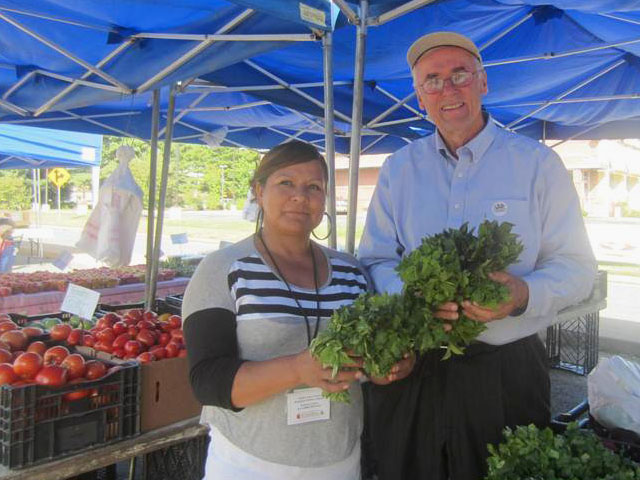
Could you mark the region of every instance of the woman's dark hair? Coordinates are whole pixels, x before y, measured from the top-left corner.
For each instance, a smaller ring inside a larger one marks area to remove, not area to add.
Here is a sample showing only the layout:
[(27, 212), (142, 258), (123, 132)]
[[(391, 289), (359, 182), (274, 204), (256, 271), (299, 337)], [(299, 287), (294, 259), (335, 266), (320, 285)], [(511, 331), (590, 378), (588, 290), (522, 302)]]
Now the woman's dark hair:
[(322, 167), (325, 183), (328, 182), (328, 169), (324, 158), (314, 145), (298, 140), (294, 140), (279, 145), (271, 149), (264, 155), (251, 180), (251, 186), (254, 190), (256, 184), (264, 185), (271, 174), (282, 168), (311, 161), (319, 161)]

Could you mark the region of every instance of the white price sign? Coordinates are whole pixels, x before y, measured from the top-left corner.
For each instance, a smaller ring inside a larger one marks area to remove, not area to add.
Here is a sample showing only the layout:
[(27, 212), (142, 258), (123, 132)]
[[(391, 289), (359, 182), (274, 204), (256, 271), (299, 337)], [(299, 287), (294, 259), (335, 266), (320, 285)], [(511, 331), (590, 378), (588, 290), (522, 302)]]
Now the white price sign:
[(77, 285), (70, 283), (68, 286), (64, 299), (61, 306), (62, 311), (71, 313), (85, 319), (91, 319), (98, 303), (100, 297), (100, 293), (96, 291)]

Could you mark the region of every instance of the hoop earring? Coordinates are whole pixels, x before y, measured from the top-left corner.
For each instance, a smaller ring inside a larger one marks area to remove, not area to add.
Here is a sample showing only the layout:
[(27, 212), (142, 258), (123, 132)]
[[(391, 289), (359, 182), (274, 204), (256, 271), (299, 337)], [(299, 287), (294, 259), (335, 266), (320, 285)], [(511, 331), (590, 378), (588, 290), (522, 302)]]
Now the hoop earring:
[(261, 230), (263, 221), (263, 212), (262, 208), (258, 208), (258, 212), (256, 218), (255, 233), (257, 233)]
[(327, 216), (328, 226), (329, 226), (327, 235), (326, 236), (321, 238), (317, 236), (313, 230), (312, 231), (311, 233), (316, 240), (322, 241), (328, 239), (331, 235), (333, 231), (333, 225), (331, 217), (327, 212), (323, 212), (323, 216), (326, 215)]

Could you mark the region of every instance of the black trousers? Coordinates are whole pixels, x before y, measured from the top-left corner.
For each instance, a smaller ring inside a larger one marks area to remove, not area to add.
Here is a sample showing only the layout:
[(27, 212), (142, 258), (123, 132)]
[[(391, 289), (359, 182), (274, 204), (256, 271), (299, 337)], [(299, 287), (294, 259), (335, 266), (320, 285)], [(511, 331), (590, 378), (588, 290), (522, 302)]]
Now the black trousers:
[(418, 359), (411, 375), (405, 379), (386, 386), (379, 386), (369, 383), (365, 389), (366, 406), (364, 456), (381, 480), (481, 480), (486, 474), (487, 443), (500, 444), (504, 427), (533, 423), (540, 427), (548, 425), (550, 421), (550, 383), (544, 346), (536, 334), (506, 345), (496, 346), (480, 343), (467, 347), (465, 354), (442, 361), (443, 350), (432, 352)]

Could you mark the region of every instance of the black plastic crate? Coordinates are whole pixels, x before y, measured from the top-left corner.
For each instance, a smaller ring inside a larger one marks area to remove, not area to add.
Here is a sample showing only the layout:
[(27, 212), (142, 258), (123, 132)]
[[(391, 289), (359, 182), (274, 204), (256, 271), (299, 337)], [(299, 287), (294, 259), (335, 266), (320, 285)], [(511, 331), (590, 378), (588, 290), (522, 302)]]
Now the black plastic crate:
[(182, 307), (183, 300), (184, 294), (177, 294), (175, 295), (170, 295), (165, 297), (165, 303), (167, 304), (181, 309)]
[(586, 376), (596, 365), (598, 361), (599, 337), (599, 311), (592, 312), (580, 315), (573, 319), (564, 321), (547, 328), (546, 350), (549, 363), (552, 368), (562, 369)]
[(186, 480), (200, 480), (204, 477), (205, 471), (205, 465), (209, 440), (209, 435), (201, 435), (194, 438), (171, 446), (166, 448), (154, 451), (144, 456), (143, 478), (149, 480), (173, 480), (177, 479)]
[[(0, 389), (0, 461), (4, 466), (14, 469), (22, 468), (80, 452), (87, 449), (113, 443), (140, 433), (140, 372), (138, 363), (121, 364), (119, 369), (100, 379), (57, 388), (34, 385), (17, 386), (3, 385)], [(88, 389), (91, 395), (75, 400), (66, 399), (67, 394)], [(116, 365), (109, 362), (104, 362), (109, 366)]]
[(9, 315), (16, 324), (23, 326), (30, 322), (34, 321), (38, 321), (42, 320), (46, 318), (58, 318), (63, 321), (69, 320), (72, 316), (72, 314), (67, 312), (55, 312), (57, 313), (52, 313), (33, 315), (29, 316), (15, 313), (9, 313)]
[(605, 307), (607, 294), (607, 271), (598, 271), (590, 296), (579, 304), (568, 308), (559, 313), (559, 317), (565, 319), (547, 328), (546, 337), (546, 350), (550, 367), (566, 370), (581, 375), (586, 375), (597, 365), (599, 350), (599, 310)]
[[(138, 303), (121, 304), (117, 305), (111, 304), (99, 304), (97, 308), (97, 315), (101, 312), (119, 312), (132, 309), (143, 309), (144, 311), (145, 306), (144, 302), (136, 302)], [(158, 314), (169, 313), (179, 315), (181, 314), (181, 309), (167, 303), (163, 300), (157, 299), (154, 303), (152, 310)]]

